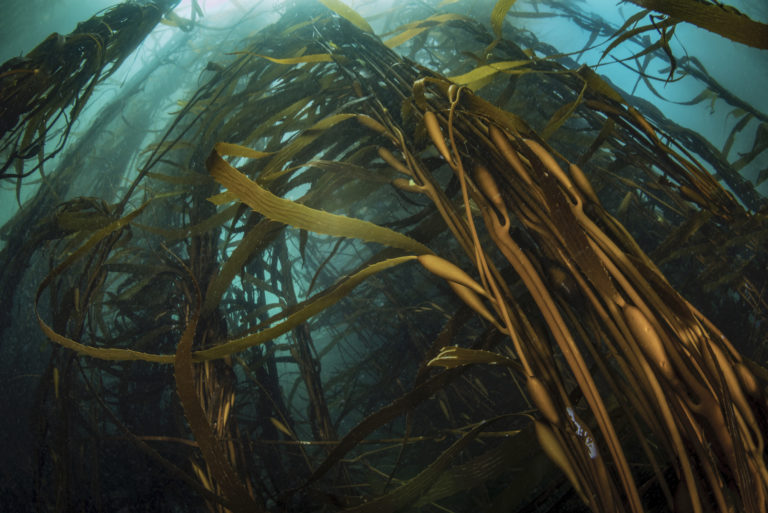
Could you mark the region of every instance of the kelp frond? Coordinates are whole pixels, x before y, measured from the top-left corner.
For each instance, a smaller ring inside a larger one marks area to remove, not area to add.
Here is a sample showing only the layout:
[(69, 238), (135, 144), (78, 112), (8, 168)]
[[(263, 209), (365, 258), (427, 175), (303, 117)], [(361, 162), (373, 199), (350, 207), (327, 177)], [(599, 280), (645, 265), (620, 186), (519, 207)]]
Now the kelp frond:
[[(128, 2), (112, 7), (105, 12), (79, 24), (69, 35), (52, 34), (25, 56), (11, 59), (0, 67), (0, 179), (13, 179), (21, 183), (23, 178), (42, 168), (44, 162), (54, 156), (64, 147), (74, 123), (90, 98), (96, 86), (117, 70), (122, 62), (132, 53), (167, 12), (178, 2), (163, 1), (144, 5)], [(62, 125), (55, 148), (46, 150), (45, 145), (54, 137), (53, 128)], [(25, 167), (26, 161), (36, 159), (38, 163), (30, 168)]]

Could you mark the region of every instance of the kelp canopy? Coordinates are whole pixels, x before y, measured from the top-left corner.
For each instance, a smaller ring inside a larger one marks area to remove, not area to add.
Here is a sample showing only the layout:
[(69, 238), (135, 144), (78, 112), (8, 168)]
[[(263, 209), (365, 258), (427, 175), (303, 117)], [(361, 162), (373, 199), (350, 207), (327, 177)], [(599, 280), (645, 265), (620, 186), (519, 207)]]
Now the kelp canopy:
[[(643, 10), (618, 28), (556, 0), (537, 2), (538, 11), (510, 10), (514, 1), (404, 4), (365, 19), (338, 0), (285, 5), (278, 20), (237, 41), (221, 37), (214, 47), (194, 46), (200, 5), (189, 16), (169, 14), (163, 22), (180, 28), (76, 136), (60, 138), (62, 151), (42, 175), (48, 115), (6, 125), (3, 175), (15, 188), (41, 177), (38, 190), (3, 227), (2, 311), (5, 438), (4, 504), (15, 511), (596, 511), (765, 512), (768, 496), (765, 437), (768, 425), (767, 203), (744, 171), (760, 163), (766, 144), (766, 115), (716, 82), (694, 56), (675, 57), (668, 42), (679, 20)], [(647, 87), (688, 76), (705, 86), (704, 99), (728, 104), (738, 120), (723, 148), (664, 117), (661, 111), (515, 26), (522, 18), (565, 17), (606, 41), (603, 58), (622, 45), (641, 45), (631, 58)], [(79, 112), (102, 71), (86, 81), (62, 82), (36, 100), (35, 108)], [(165, 124), (152, 121), (182, 69), (189, 71), (191, 89)], [(751, 126), (750, 151), (731, 157), (734, 140)], [(120, 26), (127, 41), (147, 34), (145, 24)], [(48, 39), (26, 59), (51, 53)], [(5, 111), (43, 112), (6, 102)], [(668, 67), (659, 78), (649, 71), (661, 61)]]

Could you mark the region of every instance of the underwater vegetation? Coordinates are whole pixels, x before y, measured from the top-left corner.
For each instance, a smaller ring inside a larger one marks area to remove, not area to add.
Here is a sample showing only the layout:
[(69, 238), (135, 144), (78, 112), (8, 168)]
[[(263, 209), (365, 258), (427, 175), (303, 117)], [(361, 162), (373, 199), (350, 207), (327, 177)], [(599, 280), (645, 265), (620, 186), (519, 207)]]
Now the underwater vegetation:
[[(726, 13), (702, 28), (765, 49), (765, 26), (716, 1), (634, 2), (644, 7), (618, 27), (558, 0), (516, 5), (515, 1), (406, 3), (365, 18), (338, 0), (284, 3), (275, 22), (245, 29), (240, 39), (195, 46), (195, 34), (210, 30), (196, 1), (188, 18), (171, 10), (177, 3), (121, 3), (0, 67), (1, 178), (12, 186), (21, 208), (2, 226), (0, 342), (4, 413), (3, 453), (15, 467), (3, 469), (0, 503), (14, 511), (396, 512), (421, 511), (765, 512), (768, 505), (768, 398), (768, 204), (758, 188), (768, 172), (746, 173), (765, 164), (767, 115), (720, 84), (694, 55), (677, 55), (670, 44), (677, 23), (697, 23), (714, 8)], [(660, 102), (641, 99), (516, 25), (522, 19), (566, 18), (590, 34), (586, 48), (630, 68)], [(722, 148), (663, 115), (664, 84), (694, 79), (703, 92), (683, 104), (725, 105), (736, 122)], [(161, 21), (173, 34), (83, 126), (74, 124), (91, 96)], [(749, 151), (732, 150), (744, 133)], [(21, 189), (38, 185), (22, 204)], [(630, 58), (613, 56), (630, 45)]]
[[(166, 0), (144, 5), (133, 3), (120, 4), (78, 25), (73, 32), (65, 36), (54, 33), (25, 56), (11, 59), (0, 66), (0, 152), (5, 157), (0, 172), (0, 180), (15, 179), (20, 183), (23, 178), (37, 171), (43, 172), (43, 163), (57, 154), (65, 145), (72, 125), (89, 99), (97, 84), (107, 79), (138, 46), (172, 6), (179, 2)], [(63, 116), (64, 125), (55, 148), (46, 150), (45, 145), (53, 128)], [(37, 165), (25, 169), (24, 160), (37, 159)]]

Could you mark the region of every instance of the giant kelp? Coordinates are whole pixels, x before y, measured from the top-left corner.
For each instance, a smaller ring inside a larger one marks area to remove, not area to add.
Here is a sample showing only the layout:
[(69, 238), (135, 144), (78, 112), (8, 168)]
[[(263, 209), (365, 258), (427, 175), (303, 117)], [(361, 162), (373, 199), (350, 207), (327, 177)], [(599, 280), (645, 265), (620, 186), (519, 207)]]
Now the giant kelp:
[[(64, 147), (73, 124), (90, 98), (97, 84), (108, 78), (138, 46), (161, 19), (178, 1), (156, 1), (144, 5), (128, 2), (114, 6), (103, 13), (81, 23), (68, 35), (52, 34), (28, 54), (11, 59), (0, 66), (0, 106), (0, 179), (15, 179), (20, 186), (23, 178), (43, 168), (43, 163), (54, 156)], [(57, 139), (54, 149), (44, 147), (51, 139)], [(37, 160), (37, 164), (27, 168), (24, 161)], [(54, 128), (61, 128), (61, 133), (53, 135)]]
[[(731, 510), (764, 511), (768, 487), (763, 440), (766, 424), (764, 352), (765, 203), (747, 181), (731, 194), (696, 157), (701, 139), (676, 136), (676, 125), (617, 90), (588, 67), (568, 67), (532, 35), (501, 24), (511, 2), (500, 2), (489, 27), (457, 12), (409, 11), (414, 21), (395, 29), (383, 43), (337, 2), (322, 2), (350, 20), (319, 7), (298, 6), (206, 67), (203, 84), (183, 105), (130, 182), (109, 197), (71, 199), (49, 214), (49, 271), (38, 285), (34, 304), (41, 329), (58, 346), (39, 385), (37, 491), (40, 508), (63, 510), (88, 500), (94, 488), (104, 490), (102, 509), (127, 508), (125, 474), (104, 465), (140, 454), (167, 505), (216, 511), (425, 510), (554, 510), (581, 502), (594, 511)], [(710, 322), (710, 314), (727, 306), (731, 325)], [(755, 327), (748, 335), (736, 328), (742, 321)], [(738, 272), (721, 272), (737, 258)]]
[(717, 1), (697, 0), (673, 0), (666, 2), (661, 2), (657, 0), (629, 0), (640, 6), (666, 14), (671, 19), (685, 21), (743, 44), (763, 49), (768, 49), (768, 25), (753, 20), (734, 7)]

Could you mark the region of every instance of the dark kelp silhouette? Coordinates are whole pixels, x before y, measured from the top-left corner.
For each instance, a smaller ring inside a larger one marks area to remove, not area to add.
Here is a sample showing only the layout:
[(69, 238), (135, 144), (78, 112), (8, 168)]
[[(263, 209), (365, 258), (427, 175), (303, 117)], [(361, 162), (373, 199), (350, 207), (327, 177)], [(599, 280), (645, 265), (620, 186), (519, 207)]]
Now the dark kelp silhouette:
[[(0, 67), (0, 179), (14, 179), (20, 184), (23, 178), (43, 168), (43, 163), (57, 154), (65, 145), (72, 125), (90, 98), (96, 85), (113, 74), (178, 0), (160, 0), (143, 5), (128, 2), (111, 7), (103, 13), (81, 23), (68, 35), (52, 34), (25, 56), (11, 59)], [(52, 139), (57, 139), (54, 149), (46, 149), (45, 144)], [(24, 165), (27, 160), (36, 160), (36, 164), (30, 167)], [(53, 127), (61, 127), (60, 133), (52, 134)]]

